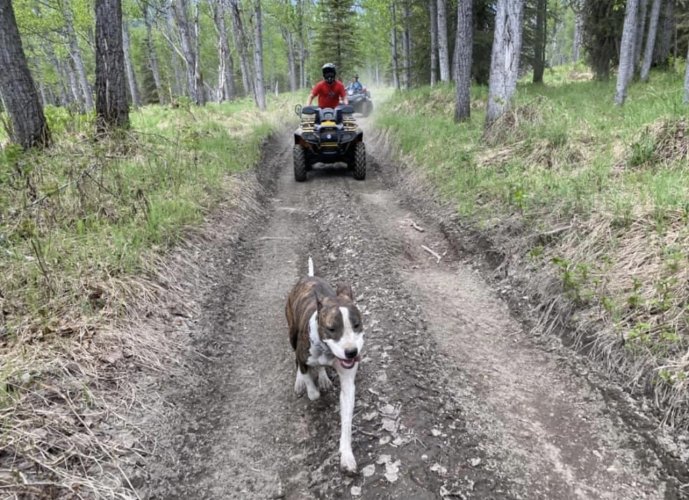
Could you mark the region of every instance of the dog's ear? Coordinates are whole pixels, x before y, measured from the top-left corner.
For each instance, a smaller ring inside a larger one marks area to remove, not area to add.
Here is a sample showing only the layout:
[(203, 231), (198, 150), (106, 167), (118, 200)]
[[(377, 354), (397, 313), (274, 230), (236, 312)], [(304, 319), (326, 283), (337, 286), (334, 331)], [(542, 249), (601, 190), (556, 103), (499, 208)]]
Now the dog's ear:
[(353, 293), (351, 286), (347, 284), (338, 284), (337, 287), (336, 291), (336, 295), (339, 296), (345, 297), (352, 301), (354, 300)]

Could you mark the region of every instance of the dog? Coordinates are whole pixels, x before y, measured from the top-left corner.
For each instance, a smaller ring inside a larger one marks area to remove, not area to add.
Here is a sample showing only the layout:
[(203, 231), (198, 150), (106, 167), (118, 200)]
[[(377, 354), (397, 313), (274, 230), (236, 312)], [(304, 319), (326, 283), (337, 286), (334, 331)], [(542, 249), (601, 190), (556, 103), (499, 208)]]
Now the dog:
[(333, 387), (325, 368), (333, 367), (340, 378), (340, 413), (341, 425), (340, 448), (340, 467), (346, 473), (356, 473), (357, 465), (351, 447), (352, 422), (355, 400), (355, 380), (364, 342), (364, 333), (361, 314), (355, 305), (351, 286), (340, 283), (335, 291), (326, 281), (315, 275), (313, 261), (309, 256), (308, 265), (308, 276), (301, 278), (291, 291), (287, 299), (286, 312), (290, 342), (296, 354), (296, 377), (294, 389), (297, 395), (302, 395), (305, 389), (310, 400), (318, 400), (321, 391)]

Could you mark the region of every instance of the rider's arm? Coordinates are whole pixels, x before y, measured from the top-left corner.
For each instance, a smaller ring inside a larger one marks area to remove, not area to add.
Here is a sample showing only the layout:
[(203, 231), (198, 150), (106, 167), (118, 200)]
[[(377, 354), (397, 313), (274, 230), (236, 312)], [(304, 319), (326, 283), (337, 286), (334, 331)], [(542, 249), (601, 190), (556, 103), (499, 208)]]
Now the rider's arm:
[(343, 85), (343, 90), (341, 94), (342, 101), (344, 105), (348, 105), (349, 103), (347, 93), (345, 89), (344, 91), (344, 87)]

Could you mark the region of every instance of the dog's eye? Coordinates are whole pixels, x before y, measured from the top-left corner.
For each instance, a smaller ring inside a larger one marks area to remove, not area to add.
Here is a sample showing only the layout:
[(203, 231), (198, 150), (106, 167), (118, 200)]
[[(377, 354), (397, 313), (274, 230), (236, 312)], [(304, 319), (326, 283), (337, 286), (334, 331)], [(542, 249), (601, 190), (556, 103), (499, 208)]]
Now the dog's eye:
[(328, 327), (327, 330), (332, 333), (336, 332), (335, 331), (335, 328), (333, 327)]
[(357, 322), (357, 324), (356, 322), (353, 326), (354, 329), (359, 329), (361, 325), (361, 324)]

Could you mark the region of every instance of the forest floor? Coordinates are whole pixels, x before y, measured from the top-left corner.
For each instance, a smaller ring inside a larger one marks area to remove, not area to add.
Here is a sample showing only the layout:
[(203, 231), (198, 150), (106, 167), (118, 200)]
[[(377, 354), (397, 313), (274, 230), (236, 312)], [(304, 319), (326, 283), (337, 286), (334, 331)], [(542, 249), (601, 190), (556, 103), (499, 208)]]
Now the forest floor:
[[(687, 455), (646, 410), (553, 336), (540, 335), (530, 320), (530, 304), (493, 273), (488, 258), (462, 253), (462, 230), (449, 231), (448, 212), (429, 198), (422, 204), (404, 190), (406, 172), (391, 161), (383, 136), (367, 132), (368, 177), (360, 183), (342, 168), (316, 168), (304, 184), (293, 181), (290, 133), (279, 134), (268, 142), (257, 175), (245, 178), (244, 201), (237, 210), (218, 213), (208, 224), (189, 267), (177, 266), (177, 281), (189, 300), (186, 309), (154, 317), (140, 329), (157, 329), (192, 347), (178, 365), (185, 367), (151, 387), (151, 407), (141, 418), (156, 452), (129, 477), (140, 498), (267, 499), (348, 498), (383, 499), (490, 498), (566, 499), (593, 498), (689, 498)], [(357, 377), (353, 446), (360, 473), (351, 478), (339, 473), (339, 420), (337, 386), (315, 403), (294, 395), (295, 358), (288, 341), (284, 307), (289, 288), (305, 273), (309, 255), (328, 282), (349, 281), (364, 317), (365, 351)]]

